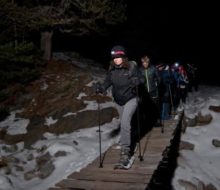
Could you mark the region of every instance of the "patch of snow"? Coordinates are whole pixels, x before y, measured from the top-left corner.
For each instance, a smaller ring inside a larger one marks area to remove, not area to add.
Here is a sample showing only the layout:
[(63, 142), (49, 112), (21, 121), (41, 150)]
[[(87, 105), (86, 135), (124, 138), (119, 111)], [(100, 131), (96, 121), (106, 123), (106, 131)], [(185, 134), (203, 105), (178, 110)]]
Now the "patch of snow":
[(58, 120), (57, 119), (53, 119), (50, 115), (50, 117), (46, 117), (45, 120), (44, 126), (45, 125), (49, 126), (55, 124)]
[(4, 121), (0, 122), (0, 128), (5, 128), (7, 129), (7, 133), (12, 135), (17, 134), (24, 134), (28, 131), (26, 131), (26, 127), (27, 127), (29, 123), (29, 119), (20, 118), (16, 117), (16, 114), (22, 112), (22, 110), (15, 110), (17, 111), (12, 111), (10, 114)]
[(87, 96), (84, 92), (81, 92), (76, 99), (80, 100), (81, 98)]

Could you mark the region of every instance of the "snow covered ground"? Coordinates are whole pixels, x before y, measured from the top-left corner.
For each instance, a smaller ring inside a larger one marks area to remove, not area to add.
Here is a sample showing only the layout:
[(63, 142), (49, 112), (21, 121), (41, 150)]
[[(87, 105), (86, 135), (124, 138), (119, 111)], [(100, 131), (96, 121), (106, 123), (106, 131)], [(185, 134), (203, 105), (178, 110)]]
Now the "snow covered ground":
[[(45, 190), (70, 174), (74, 171), (78, 171), (99, 156), (99, 135), (97, 131), (98, 126), (92, 128), (79, 130), (70, 134), (56, 136), (49, 133), (45, 134), (45, 138), (35, 144), (33, 150), (29, 150), (23, 149), (23, 144), (19, 142), (17, 151), (10, 155), (17, 158), (23, 163), (24, 170), (28, 171), (33, 169), (35, 164), (34, 160), (27, 161), (28, 155), (32, 154), (36, 157), (39, 153), (38, 149), (45, 145), (46, 149), (53, 157), (52, 159), (55, 166), (55, 169), (51, 175), (44, 179), (36, 178), (25, 180), (22, 171), (16, 170), (15, 166), (7, 176), (7, 172), (2, 169), (0, 171), (0, 190)], [(186, 131), (182, 136), (182, 140), (189, 142), (195, 145), (194, 150), (181, 150), (178, 160), (178, 164), (173, 181), (173, 185), (176, 190), (186, 190), (177, 181), (181, 179), (195, 183), (199, 180), (206, 184), (212, 183), (215, 187), (220, 188), (220, 166), (219, 162), (220, 152), (220, 148), (213, 146), (211, 141), (214, 139), (220, 139), (220, 114), (212, 111), (208, 109), (210, 105), (220, 105), (220, 87), (206, 86), (201, 86), (199, 91), (197, 92), (190, 93), (185, 107), (185, 112), (187, 116), (192, 117), (200, 111), (204, 114), (210, 113), (213, 117), (212, 123), (204, 126), (188, 127)], [(20, 118), (15, 118), (14, 111), (6, 120), (0, 123), (0, 127), (8, 125), (8, 131), (12, 134), (24, 133), (28, 122), (27, 120)], [(118, 124), (118, 120), (113, 118), (112, 122), (106, 124), (102, 126), (102, 151), (104, 151), (115, 142), (118, 142), (118, 136), (110, 139), (109, 134)], [(12, 153), (3, 150), (6, 145), (1, 142), (0, 147), (0, 153), (2, 157)], [(55, 155), (59, 150), (68, 153), (64, 156), (60, 156), (56, 157)], [(47, 118), (47, 124), (50, 125), (50, 120)], [(91, 104), (89, 109), (92, 109)]]
[[(78, 171), (90, 163), (96, 158), (100, 155), (99, 148), (99, 133), (96, 131), (100, 128), (97, 126), (92, 128), (79, 130), (70, 134), (65, 134), (57, 136), (49, 133), (46, 133), (43, 140), (39, 141), (34, 145), (32, 150), (23, 149), (23, 143), (17, 144), (18, 149), (13, 153), (6, 151), (4, 151), (7, 146), (1, 142), (0, 146), (0, 150), (1, 156), (10, 156), (19, 160), (19, 163), (22, 163), (23, 171), (19, 170), (16, 170), (16, 167), (11, 167), (12, 169), (8, 175), (6, 170), (2, 168), (0, 171), (0, 190), (45, 190), (53, 186), (63, 178), (65, 178), (69, 175), (74, 171)], [(24, 180), (24, 171), (32, 171), (36, 166), (35, 160), (28, 160), (29, 155), (34, 155), (34, 157), (40, 156), (43, 153), (40, 151), (42, 147), (46, 147), (43, 152), (49, 152), (52, 157), (52, 161), (55, 166), (55, 170), (45, 179), (35, 178), (28, 180)], [(10, 131), (10, 134), (20, 134), (25, 132), (25, 129), (28, 123), (28, 120), (20, 118), (16, 118), (15, 112), (12, 112), (10, 116), (4, 121), (0, 122), (0, 127), (8, 126), (7, 130)], [(118, 120), (114, 118), (111, 122), (100, 126), (102, 131), (101, 135), (102, 143), (101, 145), (103, 153), (107, 148), (118, 141), (118, 135), (113, 138), (110, 136), (110, 132), (115, 129), (118, 125)], [(89, 110), (97, 109), (97, 103), (93, 102), (89, 102), (89, 106), (87, 106), (88, 111)], [(55, 156), (55, 154), (60, 151), (64, 151), (67, 153), (63, 156)], [(104, 103), (99, 106), (103, 108), (110, 106), (112, 106), (111, 103)], [(45, 118), (47, 126), (54, 122), (47, 118)]]
[(198, 187), (199, 181), (204, 183), (204, 185), (212, 184), (218, 189), (220, 189), (220, 166), (219, 162), (220, 154), (220, 147), (215, 147), (212, 143), (213, 139), (217, 139), (220, 140), (220, 113), (214, 112), (209, 109), (210, 105), (216, 106), (220, 106), (220, 87), (206, 86), (202, 86), (198, 92), (189, 93), (188, 99), (185, 108), (185, 113), (189, 118), (193, 118), (199, 111), (203, 115), (210, 114), (213, 118), (210, 124), (202, 126), (187, 127), (186, 131), (182, 136), (182, 140), (189, 142), (195, 145), (194, 150), (181, 150), (180, 155), (178, 159), (178, 166), (175, 172), (175, 176), (173, 180), (173, 185), (176, 190), (187, 190), (179, 184), (178, 180), (181, 179), (192, 183)]

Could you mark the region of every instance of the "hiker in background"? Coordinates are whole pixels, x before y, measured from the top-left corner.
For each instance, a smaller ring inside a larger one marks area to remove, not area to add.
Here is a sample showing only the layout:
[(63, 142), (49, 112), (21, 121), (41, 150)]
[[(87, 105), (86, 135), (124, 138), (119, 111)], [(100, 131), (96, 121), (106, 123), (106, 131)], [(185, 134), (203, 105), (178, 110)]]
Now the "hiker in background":
[(160, 126), (162, 125), (160, 115), (161, 115), (160, 112), (159, 95), (159, 91), (158, 88), (160, 81), (160, 79), (158, 71), (154, 65), (152, 65), (150, 60), (149, 56), (146, 55), (141, 58), (142, 67), (141, 65), (140, 69), (141, 73), (145, 78), (145, 87), (147, 91), (148, 92), (151, 99), (155, 104), (157, 108), (158, 112), (158, 117), (159, 117), (157, 121), (156, 126)]
[(173, 99), (172, 95), (171, 86), (173, 85), (174, 81), (174, 79), (171, 74), (169, 65), (165, 64), (162, 63), (162, 64), (157, 65), (157, 67), (159, 74), (161, 82), (160, 81), (159, 88), (159, 97), (160, 101), (161, 119), (164, 120), (169, 120), (171, 117), (171, 111), (173, 107)]
[(180, 104), (179, 102), (180, 106), (186, 102), (187, 92), (187, 86), (189, 82), (187, 74), (184, 67), (181, 64), (179, 67), (179, 74), (177, 80), (177, 84), (178, 94), (180, 102)]
[(198, 68), (193, 64), (188, 62), (186, 65), (186, 72), (189, 80), (188, 87), (188, 91), (191, 92), (192, 92), (194, 88), (195, 91), (198, 91), (199, 82), (198, 77)]
[(106, 91), (110, 87), (112, 87), (112, 95), (116, 104), (116, 107), (119, 113), (120, 123), (120, 138), (121, 150), (120, 159), (118, 164), (123, 168), (129, 167), (130, 161), (133, 154), (133, 150), (131, 148), (131, 121), (132, 117), (135, 112), (138, 105), (138, 100), (137, 87), (140, 83), (144, 83), (144, 79), (141, 75), (138, 69), (136, 62), (128, 60), (126, 52), (124, 46), (117, 45), (112, 48), (111, 53), (111, 58), (112, 58), (107, 76), (102, 84), (97, 85), (97, 90), (96, 88), (97, 93), (102, 93)]
[(174, 62), (171, 66), (171, 74), (173, 77), (173, 82), (174, 80), (172, 87), (173, 104), (173, 110), (175, 114), (177, 110), (177, 109), (179, 105), (180, 99), (178, 92), (178, 88), (177, 86), (179, 75), (180, 75), (179, 70), (180, 63), (178, 62)]

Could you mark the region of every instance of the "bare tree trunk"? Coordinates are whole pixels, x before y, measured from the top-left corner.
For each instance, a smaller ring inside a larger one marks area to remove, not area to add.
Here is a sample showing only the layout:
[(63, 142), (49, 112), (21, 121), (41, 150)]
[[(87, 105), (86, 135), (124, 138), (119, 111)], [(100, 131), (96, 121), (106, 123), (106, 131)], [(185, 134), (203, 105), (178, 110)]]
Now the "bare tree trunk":
[(51, 59), (52, 51), (52, 41), (53, 31), (45, 31), (41, 33), (41, 49), (43, 52), (43, 59), (47, 61), (49, 61)]

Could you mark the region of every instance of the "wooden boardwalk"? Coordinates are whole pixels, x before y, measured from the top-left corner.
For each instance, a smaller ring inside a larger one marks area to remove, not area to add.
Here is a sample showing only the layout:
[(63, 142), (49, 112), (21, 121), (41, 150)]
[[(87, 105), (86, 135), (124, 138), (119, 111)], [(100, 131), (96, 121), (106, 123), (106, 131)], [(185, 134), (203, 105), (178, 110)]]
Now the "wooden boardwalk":
[(154, 171), (157, 167), (159, 162), (162, 158), (162, 153), (165, 149), (170, 144), (170, 140), (173, 136), (173, 132), (177, 124), (178, 120), (169, 120), (164, 123), (164, 131), (165, 132), (161, 133), (161, 128), (154, 128), (144, 136), (141, 140), (141, 149), (143, 157), (143, 161), (140, 161), (138, 157), (139, 153), (139, 150), (136, 151), (135, 156), (136, 158), (132, 167), (128, 170), (114, 170), (114, 164), (119, 160), (120, 150), (116, 148), (118, 146), (114, 145), (107, 150), (104, 154), (103, 168), (99, 167), (100, 163), (99, 157), (86, 167), (79, 172), (75, 172), (68, 176), (68, 178), (63, 180), (59, 182), (53, 187), (52, 187), (47, 190), (114, 190), (118, 189), (123, 190), (144, 190), (149, 182)]

